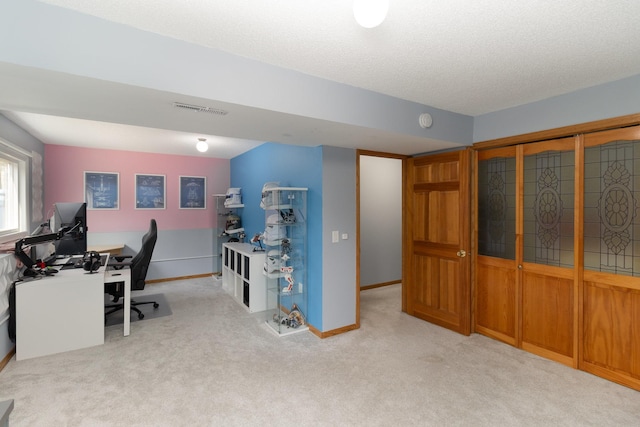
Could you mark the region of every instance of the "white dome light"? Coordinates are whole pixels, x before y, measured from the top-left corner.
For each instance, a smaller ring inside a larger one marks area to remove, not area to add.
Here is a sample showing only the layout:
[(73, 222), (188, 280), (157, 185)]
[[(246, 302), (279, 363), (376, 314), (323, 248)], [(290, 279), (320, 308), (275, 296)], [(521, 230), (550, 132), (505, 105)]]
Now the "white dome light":
[(198, 151), (203, 153), (207, 151), (208, 149), (209, 148), (205, 138), (198, 138), (198, 141), (196, 145), (196, 148)]
[(373, 28), (381, 24), (385, 20), (389, 6), (389, 0), (354, 0), (353, 9), (354, 17), (358, 24), (365, 28)]

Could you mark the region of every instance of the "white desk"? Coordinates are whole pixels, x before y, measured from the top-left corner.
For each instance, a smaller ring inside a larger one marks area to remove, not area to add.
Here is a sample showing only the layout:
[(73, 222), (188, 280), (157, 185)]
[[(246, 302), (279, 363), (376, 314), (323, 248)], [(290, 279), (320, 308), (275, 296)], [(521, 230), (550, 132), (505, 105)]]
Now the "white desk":
[[(123, 300), (124, 307), (123, 332), (124, 336), (128, 336), (130, 333), (130, 314), (131, 292), (131, 278), (130, 274), (131, 272), (130, 268), (124, 268), (120, 270), (106, 270), (104, 278), (104, 284), (119, 282), (124, 282), (124, 295)], [(104, 303), (103, 305), (103, 319), (104, 317)]]
[(102, 267), (92, 274), (80, 268), (61, 270), (53, 276), (44, 276), (37, 280), (18, 282), (15, 289), (16, 303), (16, 360), (20, 360), (104, 344), (104, 283), (123, 281), (125, 285), (124, 302), (125, 306), (124, 335), (129, 335), (130, 325), (130, 270), (107, 270)]

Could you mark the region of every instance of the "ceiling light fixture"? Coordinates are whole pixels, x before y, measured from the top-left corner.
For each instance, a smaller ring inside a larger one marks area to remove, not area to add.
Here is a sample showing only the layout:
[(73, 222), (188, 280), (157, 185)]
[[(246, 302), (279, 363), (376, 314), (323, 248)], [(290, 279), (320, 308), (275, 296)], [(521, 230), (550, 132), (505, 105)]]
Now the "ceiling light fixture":
[(365, 28), (373, 28), (378, 26), (385, 20), (389, 7), (389, 0), (354, 0), (353, 9), (354, 17), (358, 24)]
[(198, 138), (198, 141), (196, 145), (196, 148), (198, 151), (203, 153), (207, 151), (209, 147), (206, 141), (206, 138)]

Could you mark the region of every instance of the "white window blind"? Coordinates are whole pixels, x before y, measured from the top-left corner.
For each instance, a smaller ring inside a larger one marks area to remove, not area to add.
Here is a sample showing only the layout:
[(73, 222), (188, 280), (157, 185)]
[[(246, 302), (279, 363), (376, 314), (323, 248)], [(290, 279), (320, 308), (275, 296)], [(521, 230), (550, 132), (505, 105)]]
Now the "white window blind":
[(0, 242), (6, 241), (20, 237), (26, 233), (27, 229), (27, 201), (26, 197), (27, 179), (27, 158), (24, 154), (13, 148), (7, 143), (3, 141), (0, 145)]

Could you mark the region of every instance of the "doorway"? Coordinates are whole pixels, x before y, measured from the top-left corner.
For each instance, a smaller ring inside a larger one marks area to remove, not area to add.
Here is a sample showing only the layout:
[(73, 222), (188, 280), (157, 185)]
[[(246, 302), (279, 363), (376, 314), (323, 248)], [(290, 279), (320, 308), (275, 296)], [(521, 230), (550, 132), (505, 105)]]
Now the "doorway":
[(357, 175), (356, 196), (357, 236), (356, 254), (357, 262), (356, 275), (357, 279), (356, 296), (356, 325), (360, 328), (360, 291), (395, 284), (402, 283), (403, 200), (404, 164), (408, 156), (386, 153), (357, 150)]

